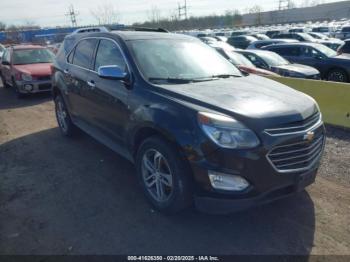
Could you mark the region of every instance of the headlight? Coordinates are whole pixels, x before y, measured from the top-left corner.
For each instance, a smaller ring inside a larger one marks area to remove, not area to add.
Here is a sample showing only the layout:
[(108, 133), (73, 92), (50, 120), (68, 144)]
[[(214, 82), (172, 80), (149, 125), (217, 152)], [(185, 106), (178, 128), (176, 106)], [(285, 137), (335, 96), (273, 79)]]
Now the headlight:
[(21, 76), (22, 80), (27, 81), (32, 81), (32, 76), (28, 74), (21, 74)]
[(245, 149), (257, 147), (260, 143), (257, 137), (254, 132), (247, 128), (242, 124), (234, 119), (228, 116), (217, 114), (210, 113), (206, 112), (198, 112), (198, 121), (202, 129), (209, 138), (220, 147), (234, 149)]

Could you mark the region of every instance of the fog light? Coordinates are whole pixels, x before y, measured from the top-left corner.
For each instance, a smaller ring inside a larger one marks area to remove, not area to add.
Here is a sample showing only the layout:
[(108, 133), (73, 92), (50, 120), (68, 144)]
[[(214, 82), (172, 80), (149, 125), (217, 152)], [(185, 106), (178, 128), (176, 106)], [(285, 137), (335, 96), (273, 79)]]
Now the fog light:
[(225, 174), (213, 171), (209, 171), (209, 177), (212, 187), (216, 189), (230, 191), (242, 191), (249, 187), (249, 182), (242, 177), (237, 175)]
[(24, 86), (24, 90), (29, 92), (33, 90), (33, 86), (29, 84), (25, 84)]

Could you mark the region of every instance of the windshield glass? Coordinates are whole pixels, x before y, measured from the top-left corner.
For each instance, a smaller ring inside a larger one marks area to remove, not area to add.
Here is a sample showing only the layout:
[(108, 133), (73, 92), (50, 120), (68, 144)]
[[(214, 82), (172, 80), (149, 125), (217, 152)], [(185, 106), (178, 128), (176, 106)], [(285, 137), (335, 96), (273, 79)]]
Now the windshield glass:
[(13, 64), (16, 65), (26, 64), (45, 63), (49, 63), (53, 62), (54, 56), (49, 50), (43, 48), (41, 49), (33, 49), (15, 50), (13, 54)]
[(262, 52), (257, 55), (259, 56), (270, 66), (281, 66), (290, 64), (291, 63), (279, 55), (275, 53), (271, 52)]
[(300, 33), (300, 36), (306, 41), (311, 41), (311, 42), (315, 40), (313, 37), (305, 33)]
[(315, 28), (311, 31), (316, 32), (324, 32), (322, 33), (326, 32), (329, 32), (329, 28), (327, 27), (318, 27), (320, 28)]
[(242, 76), (239, 70), (233, 65), (210, 47), (196, 40), (191, 40), (183, 39), (179, 40), (167, 39), (153, 39), (149, 40), (140, 40), (130, 41), (130, 46), (135, 56), (136, 63), (137, 63), (142, 74), (148, 79), (192, 79), (211, 78), (216, 75), (227, 75)]
[(337, 52), (328, 47), (324, 45), (319, 44), (314, 47), (320, 52), (328, 57), (333, 57), (337, 55)]
[(230, 51), (225, 50), (225, 52), (230, 59), (231, 59), (233, 64), (237, 65), (241, 65), (249, 67), (255, 67), (253, 63), (244, 56), (244, 55)]

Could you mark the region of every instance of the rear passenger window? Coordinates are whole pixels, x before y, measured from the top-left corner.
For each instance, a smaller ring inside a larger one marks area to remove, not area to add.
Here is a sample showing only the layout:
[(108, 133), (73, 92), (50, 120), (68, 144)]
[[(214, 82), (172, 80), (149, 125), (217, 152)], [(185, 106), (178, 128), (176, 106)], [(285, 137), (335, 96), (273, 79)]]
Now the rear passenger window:
[(283, 56), (288, 56), (290, 53), (288, 48), (272, 48), (268, 50), (275, 52), (280, 55)]
[(80, 41), (78, 45), (76, 46), (72, 63), (75, 65), (88, 69), (90, 69), (91, 61), (96, 45), (97, 41), (96, 39), (95, 39), (87, 39)]
[(123, 56), (120, 50), (117, 45), (113, 42), (109, 40), (101, 40), (97, 51), (95, 64), (94, 68), (96, 72), (100, 66), (115, 65), (122, 69), (126, 70), (126, 64)]

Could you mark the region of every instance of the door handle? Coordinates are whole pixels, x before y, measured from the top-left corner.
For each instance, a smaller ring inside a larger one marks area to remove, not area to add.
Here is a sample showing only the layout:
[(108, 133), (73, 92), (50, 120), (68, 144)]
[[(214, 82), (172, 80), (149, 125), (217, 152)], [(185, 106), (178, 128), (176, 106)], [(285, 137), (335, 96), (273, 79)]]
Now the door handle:
[(69, 70), (68, 69), (64, 69), (64, 71), (62, 71), (66, 74), (69, 74)]
[(94, 87), (96, 86), (94, 81), (92, 80), (88, 81), (87, 82), (88, 86), (92, 88), (96, 88)]

